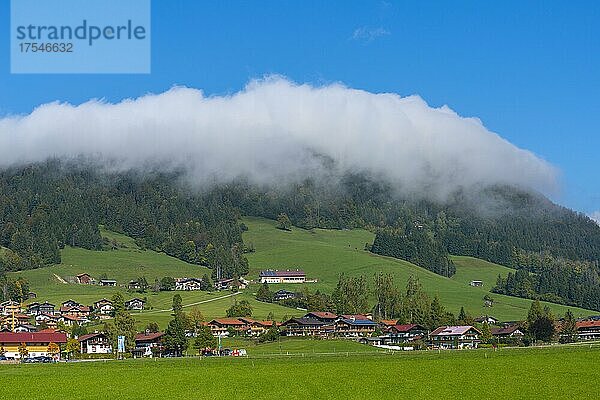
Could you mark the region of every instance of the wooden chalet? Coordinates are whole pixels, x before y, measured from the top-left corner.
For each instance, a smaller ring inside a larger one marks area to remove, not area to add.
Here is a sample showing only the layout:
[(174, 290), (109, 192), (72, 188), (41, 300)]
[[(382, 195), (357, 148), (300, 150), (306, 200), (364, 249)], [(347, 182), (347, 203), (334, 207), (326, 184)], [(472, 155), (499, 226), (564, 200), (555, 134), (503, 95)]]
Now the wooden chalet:
[(101, 332), (95, 332), (89, 334), (83, 335), (78, 338), (80, 345), (80, 352), (83, 354), (108, 354), (112, 353), (112, 346), (110, 341), (108, 337), (105, 333)]
[(301, 318), (292, 318), (284, 322), (282, 325), (284, 329), (283, 334), (287, 336), (325, 336), (333, 332), (334, 327), (333, 324), (328, 324), (315, 318), (305, 316)]
[(130, 300), (129, 300), (124, 303), (126, 309), (135, 311), (139, 311), (144, 310), (145, 305), (146, 301), (142, 299), (138, 298), (134, 298)]
[(387, 339), (385, 343), (394, 344), (400, 344), (412, 342), (416, 340), (427, 339), (428, 330), (421, 325), (417, 324), (397, 324), (387, 328), (384, 332)]
[(579, 340), (596, 340), (600, 339), (600, 320), (587, 320), (585, 321), (580, 321), (576, 322), (576, 327)]
[(368, 336), (372, 335), (375, 331), (378, 325), (377, 323), (373, 321), (368, 319), (344, 318), (336, 321), (334, 325), (334, 336), (351, 337), (361, 337)]
[(229, 336), (229, 330), (233, 329), (237, 331), (244, 332), (249, 328), (247, 324), (239, 319), (235, 318), (223, 318), (219, 319), (213, 319), (207, 324), (211, 330), (211, 333), (215, 336)]
[(163, 342), (164, 332), (146, 332), (136, 334), (135, 339), (135, 347), (132, 353), (133, 353), (134, 357), (151, 357), (162, 354), (164, 346), (163, 347)]
[(67, 337), (66, 333), (50, 332), (0, 332), (0, 348), (4, 349), (5, 357), (19, 359), (20, 356), (18, 348), (23, 342), (28, 350), (28, 357), (51, 356), (57, 359), (60, 357), (60, 352), (55, 354), (49, 353), (49, 344), (53, 343), (59, 346), (66, 343)]
[(476, 328), (472, 326), (442, 326), (431, 332), (429, 336), (429, 343), (433, 348), (446, 349), (476, 348), (480, 342), (480, 338), (481, 332)]

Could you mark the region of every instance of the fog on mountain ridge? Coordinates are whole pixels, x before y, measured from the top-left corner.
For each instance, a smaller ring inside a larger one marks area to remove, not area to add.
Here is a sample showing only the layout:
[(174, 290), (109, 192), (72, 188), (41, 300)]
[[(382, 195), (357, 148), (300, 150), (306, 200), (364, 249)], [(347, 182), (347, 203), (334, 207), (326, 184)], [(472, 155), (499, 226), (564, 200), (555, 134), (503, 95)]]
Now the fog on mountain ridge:
[(106, 161), (115, 170), (142, 169), (151, 164), (165, 170), (184, 169), (190, 182), (201, 185), (213, 182), (220, 183), (242, 176), (257, 184), (276, 184), (295, 181), (323, 174), (323, 162), (329, 158), (340, 174), (346, 171), (366, 172), (384, 178), (407, 193), (440, 199), (462, 188), (497, 185), (508, 185), (528, 188), (548, 194), (557, 190), (557, 169), (527, 150), (520, 149), (484, 127), (478, 119), (461, 117), (447, 107), (431, 108), (418, 96), (403, 97), (390, 93), (376, 94), (335, 84), (320, 87), (294, 83), (279, 76), (250, 82), (242, 91), (226, 96), (204, 96), (201, 90), (177, 87), (161, 94), (151, 94), (113, 104), (96, 100), (77, 105), (55, 102), (39, 106), (30, 115), (6, 117), (0, 120), (0, 167), (42, 161), (48, 158), (70, 159), (83, 156)]

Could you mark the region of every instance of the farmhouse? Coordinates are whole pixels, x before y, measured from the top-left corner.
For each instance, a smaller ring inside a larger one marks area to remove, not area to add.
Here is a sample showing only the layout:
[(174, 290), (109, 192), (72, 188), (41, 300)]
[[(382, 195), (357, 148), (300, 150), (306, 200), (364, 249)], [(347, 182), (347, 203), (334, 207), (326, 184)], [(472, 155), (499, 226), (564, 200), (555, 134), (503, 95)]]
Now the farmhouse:
[(2, 321), (2, 325), (4, 325), (11, 328), (11, 330), (16, 326), (20, 324), (28, 324), (29, 322), (30, 316), (25, 314), (17, 313), (3, 317), (5, 318)]
[(83, 305), (71, 299), (69, 299), (61, 304), (61, 307), (70, 307), (81, 306)]
[(4, 316), (13, 314), (14, 313), (21, 313), (22, 309), (20, 303), (13, 301), (12, 302), (11, 300), (0, 303), (0, 315), (4, 315)]
[(494, 325), (498, 323), (499, 321), (498, 319), (491, 316), (485, 315), (486, 316), (481, 316), (474, 319), (475, 322), (480, 323), (486, 323), (490, 325)]
[(20, 354), (18, 348), (23, 342), (28, 352), (28, 357), (49, 356), (59, 357), (61, 353), (55, 354), (49, 353), (49, 346), (51, 342), (58, 345), (65, 344), (67, 340), (67, 336), (65, 333), (51, 332), (21, 332), (17, 333), (13, 332), (0, 332), (0, 348), (4, 348), (5, 356), (9, 358), (20, 358)]
[(37, 329), (34, 325), (28, 324), (19, 324), (14, 327), (13, 332), (35, 332), (38, 330)]
[(479, 337), (481, 333), (479, 330), (472, 326), (441, 326), (429, 334), (429, 344), (435, 348), (448, 349), (477, 348), (478, 344), (480, 341)]
[(116, 286), (116, 280), (108, 279), (101, 279), (99, 283), (101, 286), (114, 287)]
[(337, 320), (341, 318), (337, 315), (333, 313), (329, 312), (310, 312), (303, 316), (305, 317), (302, 318), (311, 318), (327, 324), (332, 324)]
[(477, 287), (482, 287), (483, 285), (483, 281), (479, 280), (473, 280), (470, 282), (470, 286)]
[(585, 321), (580, 321), (576, 322), (576, 327), (579, 339), (582, 340), (596, 340), (600, 339), (600, 320), (587, 320)]
[(55, 305), (50, 303), (47, 301), (43, 302), (45, 303), (39, 303), (35, 302), (28, 305), (27, 312), (30, 315), (35, 316), (41, 314), (54, 314), (55, 310)]
[(90, 285), (91, 284), (95, 284), (96, 281), (90, 275), (86, 273), (82, 273), (75, 276), (77, 283), (82, 284), (86, 284)]
[(35, 321), (36, 325), (41, 325), (43, 324), (50, 328), (55, 328), (59, 320), (60, 316), (54, 314), (50, 314), (42, 313), (40, 314), (39, 314), (35, 317)]
[(59, 318), (59, 321), (64, 323), (65, 325), (69, 326), (73, 326), (77, 324), (79, 325), (84, 324), (89, 322), (89, 317), (85, 316), (64, 315)]
[(112, 346), (108, 337), (105, 333), (99, 332), (94, 332), (94, 333), (83, 335), (78, 338), (80, 345), (80, 352), (83, 354), (108, 354), (112, 353)]
[(97, 301), (93, 304), (94, 312), (98, 315), (100, 319), (109, 319), (114, 311), (114, 307), (112, 301), (109, 300), (105, 298), (102, 299)]
[(285, 300), (292, 299), (296, 297), (296, 293), (286, 290), (282, 289), (280, 290), (279, 290), (273, 294), (273, 300), (276, 301), (280, 301)]
[(341, 319), (336, 321), (334, 327), (334, 333), (336, 336), (349, 337), (358, 337), (369, 336), (374, 333), (378, 323), (368, 319)]
[(503, 327), (499, 328), (491, 328), (491, 332), (494, 338), (500, 341), (506, 341), (510, 339), (518, 339), (523, 337), (524, 333), (520, 326), (516, 324), (511, 325), (507, 325)]
[(307, 317), (300, 318), (292, 318), (284, 322), (282, 325), (285, 329), (283, 333), (287, 336), (323, 336), (333, 331), (333, 325), (326, 326), (327, 324), (315, 318)]
[[(253, 336), (257, 336), (263, 333), (273, 326), (273, 321), (263, 321), (255, 320), (248, 318), (243, 317), (238, 319), (243, 322), (247, 325), (247, 329), (246, 334)], [(280, 326), (280, 323), (275, 322), (276, 326)]]
[(196, 278), (179, 278), (175, 280), (175, 290), (186, 291), (194, 291), (202, 289), (202, 279)]
[(244, 322), (238, 319), (232, 318), (224, 318), (220, 319), (213, 319), (207, 324), (211, 330), (211, 333), (215, 336), (229, 336), (229, 329), (233, 329), (237, 331), (245, 331), (248, 329), (248, 325)]
[(71, 317), (76, 317), (80, 318), (85, 317), (89, 317), (90, 313), (90, 307), (86, 306), (79, 305), (73, 306), (64, 306), (64, 305), (60, 307), (60, 315), (64, 317), (66, 316)]
[(391, 344), (396, 344), (405, 343), (413, 341), (422, 339), (427, 337), (427, 329), (419, 324), (397, 324), (387, 328), (385, 331), (387, 338), (387, 342)]
[(154, 353), (161, 354), (163, 349), (162, 341), (164, 334), (163, 332), (151, 332), (147, 331), (144, 333), (140, 333), (136, 334), (135, 339), (135, 347), (132, 354), (136, 357), (152, 357)]
[(130, 310), (139, 311), (143, 310), (146, 302), (142, 299), (136, 298), (134, 298), (130, 300), (125, 302), (124, 304), (126, 308), (126, 309)]
[(260, 272), (259, 276), (260, 280), (260, 283), (276, 284), (283, 283), (304, 283), (306, 280), (306, 276), (303, 270), (265, 270)]

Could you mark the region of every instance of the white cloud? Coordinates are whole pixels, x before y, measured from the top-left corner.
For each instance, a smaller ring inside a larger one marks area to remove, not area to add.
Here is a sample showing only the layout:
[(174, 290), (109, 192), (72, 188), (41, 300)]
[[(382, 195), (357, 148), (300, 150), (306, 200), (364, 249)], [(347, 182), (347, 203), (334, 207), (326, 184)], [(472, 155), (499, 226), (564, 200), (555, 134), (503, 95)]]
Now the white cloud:
[(380, 37), (390, 35), (389, 31), (381, 27), (373, 28), (364, 26), (358, 28), (353, 31), (352, 39), (361, 41), (370, 42)]
[(56, 102), (39, 106), (30, 115), (0, 118), (0, 167), (43, 160), (49, 157), (69, 158), (83, 155), (111, 160), (113, 169), (144, 168), (153, 163), (166, 167), (185, 167), (193, 181), (201, 184), (215, 181), (224, 181), (243, 175), (258, 183), (272, 183), (314, 175), (320, 171), (321, 159), (313, 154), (324, 155), (334, 160), (339, 171), (367, 171), (388, 178), (405, 192), (416, 192), (434, 196), (443, 196), (461, 187), (492, 184), (508, 184), (528, 187), (547, 193), (556, 189), (556, 169), (529, 151), (518, 148), (484, 127), (478, 119), (461, 117), (447, 107), (431, 108), (418, 96), (401, 97), (392, 93), (376, 94), (335, 84), (321, 87), (293, 83), (278, 76), (250, 82), (242, 91), (229, 96), (204, 96), (200, 90), (178, 87), (161, 94), (143, 96), (114, 104), (93, 100), (77, 105)]
[(597, 211), (593, 212), (588, 216), (593, 220), (599, 225), (600, 225), (600, 210)]

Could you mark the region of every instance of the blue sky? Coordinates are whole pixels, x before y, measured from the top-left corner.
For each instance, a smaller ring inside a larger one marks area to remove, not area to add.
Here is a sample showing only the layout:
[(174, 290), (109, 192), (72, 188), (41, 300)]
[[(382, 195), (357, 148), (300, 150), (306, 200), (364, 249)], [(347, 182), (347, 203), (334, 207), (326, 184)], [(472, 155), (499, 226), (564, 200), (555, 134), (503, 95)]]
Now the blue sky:
[(238, 92), (250, 79), (270, 74), (282, 74), (295, 81), (322, 84), (337, 82), (374, 92), (395, 92), (401, 95), (418, 94), (432, 106), (448, 105), (461, 115), (478, 117), (490, 129), (520, 147), (530, 150), (562, 170), (562, 190), (553, 200), (588, 214), (600, 209), (600, 185), (599, 172), (600, 134), (600, 2), (580, 1), (573, 5), (563, 2), (426, 2), (322, 2), (318, 1), (212, 2), (154, 0), (152, 4), (152, 74), (145, 75), (11, 75), (9, 59), (9, 1), (2, 1), (0, 8), (0, 61), (0, 116), (27, 113), (38, 104), (57, 100), (78, 103), (95, 97), (112, 101), (163, 91), (175, 85), (197, 87), (212, 95)]

